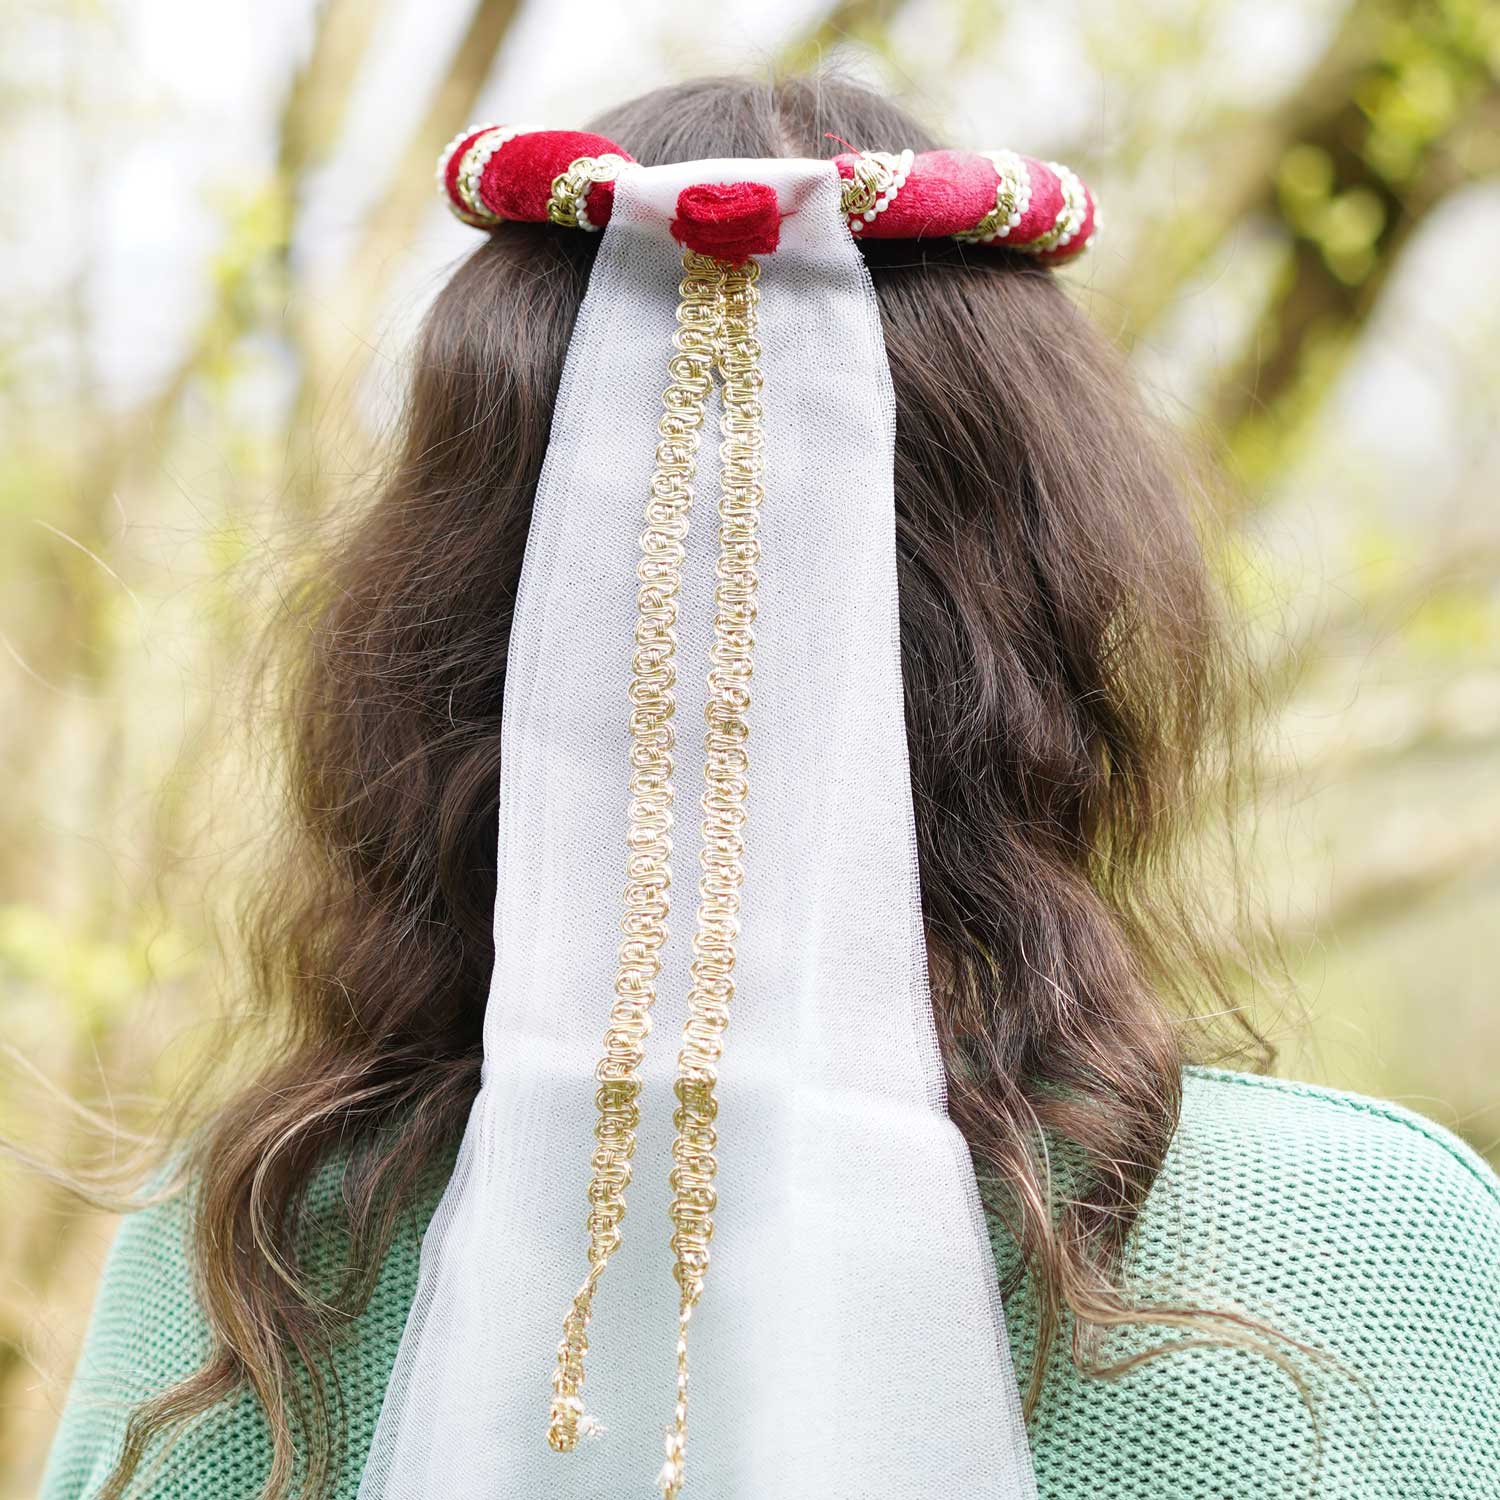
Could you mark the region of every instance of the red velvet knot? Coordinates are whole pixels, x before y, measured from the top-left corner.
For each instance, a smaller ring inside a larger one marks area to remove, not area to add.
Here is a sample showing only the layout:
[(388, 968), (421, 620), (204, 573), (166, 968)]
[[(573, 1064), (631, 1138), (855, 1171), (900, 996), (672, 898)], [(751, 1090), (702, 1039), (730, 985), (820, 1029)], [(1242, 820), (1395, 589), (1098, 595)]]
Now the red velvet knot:
[(738, 265), (753, 256), (773, 253), (779, 242), (780, 211), (775, 189), (765, 184), (747, 181), (734, 183), (704, 184), (688, 187), (678, 195), (677, 216), (670, 225), (671, 235), (690, 250)]

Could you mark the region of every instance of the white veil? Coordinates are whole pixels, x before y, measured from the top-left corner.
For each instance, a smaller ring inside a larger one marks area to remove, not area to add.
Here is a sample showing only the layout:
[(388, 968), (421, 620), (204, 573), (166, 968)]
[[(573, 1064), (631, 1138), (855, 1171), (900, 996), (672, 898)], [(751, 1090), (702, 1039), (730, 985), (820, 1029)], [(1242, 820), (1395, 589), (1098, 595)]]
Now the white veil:
[(485, 1068), (456, 1169), (424, 1241), (420, 1280), (360, 1491), (361, 1500), (612, 1500), (649, 1493), (672, 1408), (677, 1310), (668, 1216), (673, 1071), (686, 1005), (706, 670), (712, 622), (718, 464), (710, 442), (701, 451), (678, 626), (676, 902), (645, 1065), (641, 1120), (622, 1243), (600, 1284), (589, 1334), (588, 1405), (608, 1431), (563, 1455), (546, 1444), (552, 1370), (563, 1318), (586, 1268), (585, 1220), (598, 1056), (612, 992), (625, 857), (627, 710), (639, 537), (676, 306), (681, 253), (667, 231), (679, 190), (691, 184), (751, 180), (775, 187), (783, 214), (780, 248), (762, 260), (760, 313), (766, 438), (743, 900), (733, 1013), (719, 1076), (719, 1206), (706, 1292), (694, 1316), (686, 1500), (1009, 1500), (1036, 1495), (995, 1275), (967, 1145), (944, 1111), (944, 1082), (928, 992), (899, 657), (893, 487), (894, 404), (873, 289), (839, 207), (839, 178), (827, 161), (711, 161), (624, 172), (570, 348), (535, 506), (510, 648), (504, 705), (495, 966), (484, 1030)]

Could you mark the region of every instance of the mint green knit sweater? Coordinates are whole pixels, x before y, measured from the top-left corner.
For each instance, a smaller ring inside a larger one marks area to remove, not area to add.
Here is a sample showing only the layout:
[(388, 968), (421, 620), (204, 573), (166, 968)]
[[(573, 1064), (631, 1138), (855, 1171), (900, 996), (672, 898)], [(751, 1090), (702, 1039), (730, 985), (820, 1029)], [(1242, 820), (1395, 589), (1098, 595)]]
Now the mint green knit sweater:
[[(1181, 1129), (1135, 1236), (1130, 1279), (1144, 1295), (1243, 1308), (1334, 1357), (1302, 1368), (1318, 1424), (1287, 1373), (1257, 1354), (1218, 1347), (1182, 1349), (1110, 1382), (1079, 1377), (1065, 1357), (1055, 1362), (1030, 1433), (1042, 1500), (1265, 1500), (1309, 1496), (1354, 1500), (1496, 1500), (1500, 1495), (1500, 1183), (1472, 1152), (1444, 1131), (1407, 1111), (1350, 1095), (1223, 1072), (1188, 1070)], [(192, 1369), (206, 1345), (185, 1259), (183, 1209), (167, 1204), (130, 1218), (119, 1233), (43, 1487), (43, 1500), (88, 1500), (116, 1457), (127, 1406)], [(347, 1405), (347, 1442), (335, 1495), (352, 1500), (416, 1281), (420, 1230), (434, 1204), (421, 1204), (387, 1259), (371, 1302), (336, 1354), (336, 1371)], [(209, 1415), (146, 1471), (132, 1494), (144, 1500), (253, 1500), (267, 1468), (264, 1418), (248, 1398)], [(1021, 1295), (1007, 1311), (1019, 1370), (1029, 1364), (1034, 1332)], [(313, 1211), (328, 1214), (337, 1185), (328, 1173), (314, 1194)], [(996, 1253), (1003, 1271), (1013, 1264), (1013, 1250), (997, 1230)], [(1140, 1339), (1123, 1335), (1116, 1353)]]

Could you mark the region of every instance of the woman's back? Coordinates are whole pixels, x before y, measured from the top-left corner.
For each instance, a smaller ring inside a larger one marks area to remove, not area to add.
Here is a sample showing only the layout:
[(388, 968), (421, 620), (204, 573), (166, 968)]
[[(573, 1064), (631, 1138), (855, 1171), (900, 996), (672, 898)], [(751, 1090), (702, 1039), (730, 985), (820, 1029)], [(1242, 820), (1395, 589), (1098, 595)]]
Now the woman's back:
[[(1491, 1500), (1500, 1485), (1500, 1182), (1464, 1144), (1416, 1114), (1357, 1096), (1219, 1070), (1188, 1069), (1180, 1128), (1132, 1240), (1126, 1278), (1144, 1298), (1242, 1308), (1320, 1352), (1317, 1360), (1289, 1349), (1286, 1369), (1257, 1352), (1220, 1346), (1179, 1350), (1108, 1381), (1080, 1376), (1067, 1358), (1054, 1359), (1029, 1430), (1041, 1500), (1293, 1500)], [(187, 1266), (188, 1208), (181, 1198), (126, 1220), (111, 1256), (102, 1296), (43, 1490), (43, 1500), (88, 1500), (117, 1460), (129, 1401), (153, 1395), (196, 1368), (209, 1347)], [(417, 1279), (420, 1237), (442, 1187), (436, 1180), (406, 1216), (367, 1306), (342, 1334), (332, 1360), (346, 1420), (334, 1500), (353, 1500)], [(131, 1492), (142, 1500), (246, 1500), (260, 1489), (271, 1461), (264, 1419), (254, 1401), (245, 1396), (190, 1429)], [(310, 1198), (309, 1235), (338, 1222), (339, 1168), (321, 1173)], [(1035, 1326), (1022, 1292), (1007, 1298), (1007, 1319), (1019, 1371), (1029, 1368)], [(336, 1272), (343, 1249), (334, 1229), (312, 1259), (323, 1276)], [(998, 1223), (992, 1233), (1002, 1279), (1017, 1266), (1013, 1242)], [(1116, 1358), (1155, 1337), (1124, 1331)]]

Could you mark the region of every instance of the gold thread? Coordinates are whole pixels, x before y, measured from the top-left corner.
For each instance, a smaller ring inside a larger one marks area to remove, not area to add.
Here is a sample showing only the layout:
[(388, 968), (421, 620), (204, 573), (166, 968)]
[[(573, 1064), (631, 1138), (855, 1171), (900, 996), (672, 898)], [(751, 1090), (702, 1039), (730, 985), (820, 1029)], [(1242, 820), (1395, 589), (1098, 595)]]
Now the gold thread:
[(955, 233), (953, 238), (965, 243), (980, 243), (1006, 238), (1029, 207), (1030, 179), (1025, 163), (1016, 153), (1008, 151), (980, 152), (989, 159), (997, 174), (995, 205), (969, 230)]
[(698, 449), (714, 372), (722, 381), (720, 540), (706, 725), (701, 867), (689, 1010), (677, 1066), (671, 1243), (679, 1292), (675, 1403), (658, 1484), (666, 1500), (679, 1500), (684, 1476), (688, 1399), (688, 1325), (704, 1289), (716, 1208), (717, 1074), (733, 994), (748, 787), (747, 739), (759, 562), (758, 519), (763, 496), (763, 437), (756, 263), (732, 266), (689, 251), (684, 254), (678, 318), (638, 572), (636, 648), (632, 673), (630, 855), (615, 993), (598, 1076), (596, 1140), (589, 1191), (589, 1272), (565, 1320), (554, 1377), (547, 1441), (557, 1452), (573, 1451), (582, 1436), (603, 1430), (584, 1408), (582, 1393), (593, 1299), (605, 1266), (619, 1244), (639, 1120), (640, 1074), (669, 912), (676, 615)]
[(883, 185), (894, 176), (889, 165), (873, 153), (860, 153), (851, 164), (851, 177), (845, 180), (841, 193), (841, 211), (849, 217), (861, 215), (873, 206), (881, 194)]
[(486, 229), (491, 227), (490, 221), (479, 217), (455, 200), (448, 190), (447, 174), (455, 152), (466, 140), (489, 132), (500, 127), (471, 124), (452, 138), (439, 155), (436, 170), (436, 180), (439, 192), (452, 214), (462, 222), (475, 228)]
[(914, 153), (908, 149), (898, 154), (882, 152), (861, 152), (856, 154), (851, 165), (851, 176), (843, 180), (840, 198), (840, 210), (849, 219), (851, 230), (860, 230), (888, 207), (904, 186), (914, 160)]
[(489, 207), (480, 196), (480, 186), (486, 166), (501, 146), (514, 137), (515, 132), (505, 127), (491, 127), (475, 137), (461, 159), (456, 175), (456, 190), (467, 211), (464, 220), (478, 227), (492, 227), (501, 221), (501, 216)]
[(1058, 178), (1063, 200), (1051, 227), (1033, 240), (1016, 248), (1033, 255), (1042, 255), (1067, 246), (1075, 237), (1082, 225), (1086, 211), (1085, 192), (1081, 181), (1071, 169), (1058, 162), (1047, 162), (1047, 166)]
[(747, 740), (760, 550), (757, 532), (763, 489), (762, 379), (757, 324), (759, 267), (753, 262), (728, 268), (723, 283), (716, 365), (722, 381), (720, 543), (706, 726), (701, 868), (689, 1011), (678, 1061), (676, 1127), (671, 1171), (674, 1272), (680, 1292), (675, 1413), (665, 1440), (666, 1460), (657, 1480), (666, 1500), (678, 1500), (683, 1482), (688, 1396), (688, 1324), (705, 1286), (716, 1203), (716, 1081), (734, 988), (748, 784)]
[(696, 464), (716, 351), (724, 268), (712, 258), (686, 253), (669, 374), (638, 562), (637, 621), (630, 696), (631, 768), (627, 876), (614, 998), (598, 1071), (596, 1142), (588, 1191), (589, 1271), (566, 1317), (554, 1377), (547, 1441), (559, 1453), (574, 1450), (579, 1437), (600, 1429), (585, 1411), (581, 1396), (593, 1297), (609, 1259), (619, 1245), (639, 1119), (640, 1073), (669, 910), (677, 604)]
[(547, 216), (552, 223), (565, 227), (597, 231), (601, 226), (595, 225), (588, 219), (586, 205), (588, 195), (595, 184), (615, 180), (620, 171), (631, 164), (625, 157), (614, 153), (606, 153), (596, 157), (587, 156), (576, 159), (553, 180), (547, 205)]

